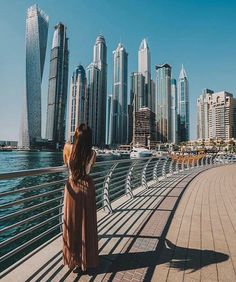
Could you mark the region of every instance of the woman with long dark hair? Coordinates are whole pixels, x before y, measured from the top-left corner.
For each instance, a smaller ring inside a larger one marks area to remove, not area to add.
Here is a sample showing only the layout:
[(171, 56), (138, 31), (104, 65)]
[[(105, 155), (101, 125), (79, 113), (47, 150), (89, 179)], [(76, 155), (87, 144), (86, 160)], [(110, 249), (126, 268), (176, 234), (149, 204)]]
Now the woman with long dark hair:
[(95, 187), (92, 179), (89, 175), (91, 168), (94, 164), (96, 159), (96, 153), (92, 149), (92, 130), (84, 124), (82, 124), (75, 130), (75, 141), (73, 145), (67, 144), (65, 145), (63, 154), (65, 163), (68, 167), (69, 171), (69, 177), (65, 187), (64, 198), (63, 240), (63, 256), (64, 264), (69, 266), (70, 270), (76, 268), (76, 272), (80, 267), (81, 271), (85, 271), (89, 268), (95, 268), (98, 263), (98, 250), (97, 227), (97, 221), (95, 195)]

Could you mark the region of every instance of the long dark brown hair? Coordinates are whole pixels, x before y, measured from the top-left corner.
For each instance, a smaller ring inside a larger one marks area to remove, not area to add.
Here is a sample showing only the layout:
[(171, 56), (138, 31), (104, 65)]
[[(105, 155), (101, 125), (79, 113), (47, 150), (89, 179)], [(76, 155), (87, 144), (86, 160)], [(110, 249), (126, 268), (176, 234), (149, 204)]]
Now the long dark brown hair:
[(86, 166), (91, 159), (92, 155), (92, 131), (89, 127), (84, 124), (80, 124), (80, 126), (76, 129), (75, 134), (75, 140), (73, 145), (69, 163), (73, 181), (76, 183), (81, 179), (81, 180), (85, 178), (86, 172)]

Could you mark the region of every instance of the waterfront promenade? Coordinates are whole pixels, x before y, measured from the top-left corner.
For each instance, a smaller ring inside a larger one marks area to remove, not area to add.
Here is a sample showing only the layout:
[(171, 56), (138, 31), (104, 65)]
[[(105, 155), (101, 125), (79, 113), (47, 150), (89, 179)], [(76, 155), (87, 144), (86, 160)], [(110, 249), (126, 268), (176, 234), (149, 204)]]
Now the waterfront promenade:
[(78, 275), (68, 270), (62, 263), (61, 244), (61, 237), (59, 237), (4, 276), (1, 281), (236, 281), (236, 164), (221, 166), (200, 167), (192, 170), (187, 170), (171, 176), (159, 182), (149, 182), (148, 188), (140, 187), (134, 191), (134, 197), (127, 200), (127, 195), (112, 203), (113, 214), (108, 214), (102, 211), (98, 211), (98, 221), (100, 264), (96, 272), (90, 272), (86, 275)]

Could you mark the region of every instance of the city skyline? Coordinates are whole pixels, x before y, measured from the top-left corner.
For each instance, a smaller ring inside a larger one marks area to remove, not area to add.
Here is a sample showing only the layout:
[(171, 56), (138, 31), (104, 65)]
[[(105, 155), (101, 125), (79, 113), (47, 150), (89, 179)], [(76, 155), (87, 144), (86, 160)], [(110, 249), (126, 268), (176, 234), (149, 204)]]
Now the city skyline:
[[(208, 13), (211, 6), (200, 1), (198, 5), (191, 2), (184, 9), (185, 13), (189, 8), (190, 13), (186, 16), (189, 21), (189, 26), (185, 33), (177, 31), (176, 37), (170, 30), (171, 21), (169, 27), (164, 24), (158, 26), (158, 18), (155, 24), (155, 36), (152, 17), (148, 18), (146, 22), (142, 22), (143, 28), (140, 24), (131, 27), (135, 31), (133, 35), (129, 26), (122, 31), (122, 26), (118, 29), (111, 17), (113, 4), (109, 4), (102, 0), (104, 11), (93, 1), (93, 7), (83, 6), (85, 14), (98, 13), (106, 13), (109, 9), (110, 13), (107, 19), (101, 19), (92, 24), (85, 22), (88, 26), (82, 29), (78, 27), (75, 23), (75, 14), (82, 2), (75, 6), (74, 12), (69, 4), (65, 13), (61, 1), (56, 8), (54, 3), (49, 4), (45, 1), (38, 1), (39, 6), (50, 16), (49, 34), (48, 41), (51, 45), (53, 29), (52, 27), (60, 21), (64, 22), (68, 28), (68, 32), (71, 44), (70, 77), (76, 66), (80, 63), (86, 67), (91, 61), (91, 52), (94, 40), (100, 32), (105, 35), (108, 51), (108, 94), (111, 93), (112, 81), (112, 51), (116, 46), (120, 36), (129, 53), (129, 66), (128, 75), (137, 70), (137, 55), (136, 51), (142, 39), (147, 37), (152, 56), (151, 74), (154, 78), (154, 65), (168, 62), (172, 67), (173, 75), (176, 79), (182, 62), (187, 69), (190, 80), (190, 111), (195, 114), (196, 101), (203, 88), (212, 88), (217, 91), (226, 90), (236, 95), (233, 77), (235, 73), (235, 58), (230, 47), (236, 36), (230, 31), (234, 23), (230, 23), (230, 13), (234, 10), (226, 5), (219, 4), (214, 6), (215, 15)], [(23, 1), (19, 3), (9, 1), (9, 7), (1, 3), (1, 24), (9, 35), (0, 47), (4, 50), (6, 42), (10, 52), (12, 46), (20, 46), (10, 58), (7, 52), (3, 52), (9, 60), (7, 62), (4, 57), (1, 70), (1, 95), (3, 102), (1, 108), (0, 139), (6, 139), (17, 140), (21, 107), (23, 99), (25, 81), (24, 76), (25, 38), (24, 34), (25, 12), (33, 3), (29, 1)], [(48, 80), (50, 47), (46, 55), (42, 89), (43, 123), (42, 131), (44, 136), (46, 122), (46, 107)], [(164, 19), (165, 12), (175, 13), (178, 9), (177, 5), (172, 5), (172, 9), (168, 10), (168, 4), (160, 5), (160, 2), (148, 1), (150, 5), (144, 6), (144, 14), (161, 7), (163, 16), (161, 15), (160, 21)], [(16, 4), (17, 15), (11, 23), (7, 19), (4, 13)], [(227, 14), (226, 28), (217, 24), (217, 14)], [(199, 11), (201, 16), (208, 15), (208, 21), (198, 21), (194, 17), (190, 21), (190, 14)], [(196, 117), (191, 114), (191, 140), (196, 136)], [(214, 48), (210, 48), (200, 40), (210, 34), (217, 27), (219, 31), (208, 38)], [(132, 5), (127, 3), (125, 15), (127, 23), (135, 19), (133, 14), (128, 22), (128, 15)], [(14, 75), (14, 85), (9, 89), (8, 77)], [(6, 109), (10, 107), (7, 98), (14, 102), (10, 116)], [(142, 8), (140, 3), (136, 18), (140, 15)], [(180, 20), (177, 24), (182, 28), (185, 24)], [(106, 28), (108, 18), (111, 22), (110, 28)], [(80, 23), (80, 27), (83, 21), (83, 16), (80, 12)], [(17, 36), (11, 36), (13, 28)], [(74, 17), (73, 22), (68, 19)], [(221, 66), (221, 73), (217, 67)], [(169, 42), (172, 37), (172, 46)], [(175, 39), (180, 35), (180, 40)], [(179, 51), (184, 47), (184, 52)], [(130, 90), (130, 79), (128, 79), (129, 86)], [(195, 55), (196, 49), (199, 54)], [(205, 8), (200, 10), (200, 6)], [(205, 24), (206, 29), (202, 28)], [(206, 63), (203, 68), (203, 62)], [(222, 75), (225, 71), (226, 75)]]

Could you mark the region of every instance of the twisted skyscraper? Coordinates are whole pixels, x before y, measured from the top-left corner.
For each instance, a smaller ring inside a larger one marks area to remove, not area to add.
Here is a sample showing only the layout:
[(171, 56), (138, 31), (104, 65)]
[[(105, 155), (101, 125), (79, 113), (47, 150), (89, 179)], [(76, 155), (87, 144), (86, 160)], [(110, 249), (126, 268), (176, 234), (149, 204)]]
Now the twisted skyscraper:
[(51, 51), (49, 79), (48, 96), (47, 120), (46, 131), (46, 139), (53, 142), (56, 147), (60, 147), (63, 146), (65, 138), (65, 118), (67, 99), (68, 77), (68, 60), (69, 56), (68, 45), (68, 39), (66, 35), (66, 27), (60, 22), (55, 28), (52, 47)]
[(22, 123), (21, 128), (21, 134), (20, 139), (19, 146), (27, 148), (35, 145), (37, 141), (40, 141), (41, 137), (41, 85), (43, 73), (44, 66), (48, 32), (48, 17), (36, 4), (28, 9), (27, 13), (26, 24), (26, 90), (25, 103)]

